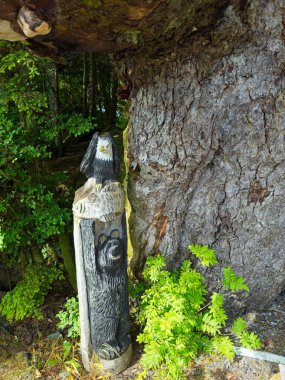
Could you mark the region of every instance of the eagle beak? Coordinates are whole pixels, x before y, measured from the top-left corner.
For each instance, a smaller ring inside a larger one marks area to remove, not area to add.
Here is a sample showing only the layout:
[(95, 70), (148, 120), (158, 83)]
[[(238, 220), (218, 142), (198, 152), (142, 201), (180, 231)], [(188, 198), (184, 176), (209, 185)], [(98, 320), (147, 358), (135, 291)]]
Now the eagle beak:
[(104, 146), (102, 146), (99, 148), (100, 152), (105, 152), (105, 150)]

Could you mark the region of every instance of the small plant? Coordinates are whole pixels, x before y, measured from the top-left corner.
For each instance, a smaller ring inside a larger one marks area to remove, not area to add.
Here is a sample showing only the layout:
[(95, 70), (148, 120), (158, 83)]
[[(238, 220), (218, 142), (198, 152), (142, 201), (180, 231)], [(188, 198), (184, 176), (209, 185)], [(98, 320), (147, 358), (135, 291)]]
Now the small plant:
[(20, 320), (29, 317), (33, 317), (38, 319), (42, 319), (43, 315), (40, 308), (48, 291), (56, 280), (60, 280), (64, 278), (63, 273), (61, 268), (53, 267), (45, 267), (34, 264), (30, 264), (27, 268), (27, 270), (22, 280), (17, 284), (15, 288), (4, 296), (0, 304), (0, 313), (10, 322)]
[[(147, 258), (146, 267), (143, 273), (146, 284), (146, 289), (142, 297), (139, 316), (139, 320), (144, 326), (144, 330), (138, 337), (138, 342), (145, 344), (144, 353), (141, 360), (143, 367), (154, 370), (156, 378), (175, 379), (183, 379), (183, 368), (201, 352), (212, 353), (214, 350), (232, 360), (235, 354), (234, 344), (231, 337), (222, 333), (228, 318), (223, 307), (224, 299), (223, 295), (214, 292), (209, 298), (209, 303), (206, 302), (207, 291), (203, 276), (191, 267), (191, 262), (187, 260), (183, 262), (180, 268), (172, 272), (163, 269), (165, 265), (165, 260), (162, 255)], [(233, 335), (239, 339), (241, 345), (258, 349), (261, 345), (259, 338), (253, 333), (246, 332), (246, 323), (241, 317), (234, 321), (231, 331)], [(217, 263), (215, 251), (205, 246), (193, 245), (188, 248), (199, 260), (202, 265), (209, 266)], [(231, 268), (225, 268), (223, 279), (224, 288), (233, 291), (249, 290), (242, 277), (236, 276)]]
[(79, 316), (79, 307), (78, 302), (76, 298), (73, 297), (68, 299), (64, 306), (65, 310), (60, 311), (56, 316), (60, 321), (57, 325), (58, 327), (62, 329), (66, 329), (67, 327), (67, 336), (71, 338), (76, 338), (78, 337), (80, 333)]
[(47, 372), (52, 372), (52, 370), (56, 369), (60, 370), (64, 369), (65, 371), (69, 372), (73, 379), (74, 377), (78, 378), (79, 372), (82, 369), (78, 353), (78, 342), (74, 341), (64, 340), (61, 345), (57, 341), (53, 343), (49, 356), (44, 366), (43, 371)]

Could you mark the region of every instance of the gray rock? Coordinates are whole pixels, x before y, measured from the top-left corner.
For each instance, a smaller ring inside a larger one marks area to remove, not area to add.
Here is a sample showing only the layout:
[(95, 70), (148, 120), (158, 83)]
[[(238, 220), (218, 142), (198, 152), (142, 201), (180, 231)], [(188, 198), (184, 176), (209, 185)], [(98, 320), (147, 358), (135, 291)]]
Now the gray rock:
[(59, 380), (62, 380), (70, 378), (70, 373), (67, 371), (63, 371), (61, 372), (60, 372), (58, 376), (59, 378)]
[(63, 338), (63, 335), (59, 332), (57, 330), (57, 332), (50, 334), (47, 336), (48, 339), (55, 340)]

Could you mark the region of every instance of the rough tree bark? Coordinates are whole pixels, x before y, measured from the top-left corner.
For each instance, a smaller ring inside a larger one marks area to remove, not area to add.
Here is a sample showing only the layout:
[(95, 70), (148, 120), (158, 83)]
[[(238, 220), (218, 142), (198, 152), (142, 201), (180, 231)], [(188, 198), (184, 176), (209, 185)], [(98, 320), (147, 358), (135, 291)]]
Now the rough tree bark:
[(132, 206), (131, 227), (135, 255), (132, 261), (134, 272), (140, 273), (146, 256), (161, 251), (166, 256), (171, 267), (175, 266), (188, 256), (187, 245), (195, 243), (208, 244), (215, 248), (220, 262), (224, 266), (231, 265), (239, 274), (244, 276), (252, 289), (246, 304), (252, 309), (262, 308), (271, 301), (284, 287), (285, 250), (284, 246), (285, 226), (284, 202), (285, 188), (285, 157), (284, 142), (285, 120), (284, 67), (285, 62), (284, 29), (284, 1), (253, 0), (245, 10), (238, 11), (235, 7), (229, 6), (215, 29), (205, 39), (198, 35), (180, 49), (158, 61), (135, 59), (130, 64), (134, 86), (138, 90), (132, 100), (130, 115), (129, 142), (128, 152), (130, 169), (129, 196)]
[[(175, 267), (188, 255), (187, 246), (192, 243), (208, 244), (214, 247), (222, 265), (231, 265), (241, 275), (245, 276), (252, 290), (245, 304), (252, 309), (262, 308), (284, 289), (285, 254), (284, 250), (285, 220), (284, 212), (285, 174), (284, 130), (285, 106), (283, 70), (285, 66), (284, 2), (280, 0), (207, 0), (169, 1), (121, 0), (116, 2), (94, 1), (91, 7), (77, 0), (69, 1), (23, 0), (28, 6), (33, 8), (40, 19), (48, 19), (52, 27), (52, 33), (34, 39), (30, 47), (52, 57), (71, 51), (107, 51), (115, 53), (132, 88), (128, 153), (130, 170), (129, 181), (129, 195), (132, 207), (131, 232), (134, 249), (132, 268), (139, 275), (143, 267), (146, 256), (161, 251), (168, 259), (169, 267)], [(0, 0), (1, 19), (11, 21), (11, 27), (23, 38), (15, 19), (20, 6), (16, 0), (9, 2)], [(7, 29), (7, 24), (0, 21), (0, 36), (2, 27)], [(219, 286), (214, 277), (210, 281), (213, 286)], [(8, 33), (5, 29), (1, 38)]]

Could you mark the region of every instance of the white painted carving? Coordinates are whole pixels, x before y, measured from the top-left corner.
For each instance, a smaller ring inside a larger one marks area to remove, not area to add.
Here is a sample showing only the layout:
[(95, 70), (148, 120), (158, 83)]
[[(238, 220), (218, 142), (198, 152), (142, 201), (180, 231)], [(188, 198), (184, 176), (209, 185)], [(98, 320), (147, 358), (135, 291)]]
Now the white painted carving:
[(99, 189), (94, 178), (89, 178), (85, 185), (77, 190), (75, 194), (75, 198), (73, 206), (73, 210), (74, 216), (80, 219), (95, 219), (104, 222), (108, 222), (120, 217), (124, 210), (124, 193), (120, 183), (110, 183)]
[(103, 137), (99, 136), (98, 138), (98, 142), (95, 158), (105, 161), (112, 161), (113, 159), (112, 141), (106, 136), (105, 138), (103, 134)]
[(90, 329), (88, 315), (88, 306), (87, 297), (86, 282), (84, 270), (83, 254), (82, 249), (83, 245), (82, 243), (81, 236), (80, 227), (78, 223), (74, 223), (74, 235), (75, 253), (76, 267), (77, 285), (79, 305), (79, 314), (81, 335), (80, 344), (82, 359), (84, 367), (87, 371), (90, 371), (89, 355), (90, 351)]
[(20, 34), (16, 32), (12, 29), (10, 21), (6, 20), (1, 20), (0, 18), (0, 39), (11, 41), (21, 41), (26, 39), (26, 37), (25, 37)]
[(39, 18), (36, 14), (36, 13), (26, 6), (24, 5), (20, 10), (18, 14), (17, 21), (24, 33), (29, 39), (38, 35), (45, 35), (51, 32), (51, 27), (48, 22), (40, 19)]

